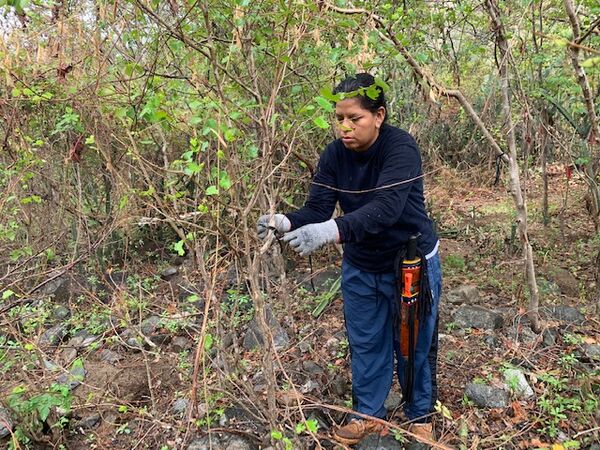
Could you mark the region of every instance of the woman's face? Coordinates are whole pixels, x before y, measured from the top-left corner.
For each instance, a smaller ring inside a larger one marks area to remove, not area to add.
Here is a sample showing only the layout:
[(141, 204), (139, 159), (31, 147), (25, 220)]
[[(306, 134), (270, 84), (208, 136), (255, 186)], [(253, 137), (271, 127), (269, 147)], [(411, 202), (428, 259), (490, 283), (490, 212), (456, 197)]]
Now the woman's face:
[(342, 100), (336, 103), (337, 132), (346, 148), (356, 151), (363, 151), (368, 150), (378, 137), (380, 128), (385, 118), (385, 109), (381, 106), (375, 113), (363, 108), (359, 98), (354, 97)]

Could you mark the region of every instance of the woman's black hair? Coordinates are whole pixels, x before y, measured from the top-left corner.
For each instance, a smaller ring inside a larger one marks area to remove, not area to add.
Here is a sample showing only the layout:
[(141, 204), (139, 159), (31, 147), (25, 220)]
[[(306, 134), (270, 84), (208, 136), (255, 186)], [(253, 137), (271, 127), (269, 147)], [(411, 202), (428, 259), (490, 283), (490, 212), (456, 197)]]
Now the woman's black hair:
[[(333, 94), (354, 92), (362, 88), (368, 88), (375, 84), (375, 79), (371, 74), (365, 73), (360, 73), (353, 76), (349, 76), (336, 86), (333, 91)], [(387, 108), (385, 96), (383, 90), (379, 85), (376, 88), (379, 94), (375, 100), (367, 95), (357, 95), (362, 107), (374, 113), (378, 111), (380, 107), (384, 107), (386, 111), (384, 122), (387, 118)]]

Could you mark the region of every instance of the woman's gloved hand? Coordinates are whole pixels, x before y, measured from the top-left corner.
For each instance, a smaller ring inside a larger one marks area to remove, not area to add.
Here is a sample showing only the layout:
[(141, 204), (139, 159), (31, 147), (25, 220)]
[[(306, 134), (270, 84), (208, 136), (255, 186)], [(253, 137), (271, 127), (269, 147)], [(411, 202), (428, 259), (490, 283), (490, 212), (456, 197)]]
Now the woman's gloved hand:
[(324, 222), (306, 225), (295, 230), (284, 234), (283, 240), (289, 243), (296, 252), (300, 253), (301, 257), (309, 255), (323, 245), (329, 243), (339, 242), (339, 231), (336, 222), (332, 219)]
[(257, 234), (260, 239), (263, 240), (267, 237), (269, 229), (276, 231), (276, 234), (282, 235), (291, 229), (291, 223), (285, 215), (281, 214), (269, 214), (260, 216), (257, 222)]

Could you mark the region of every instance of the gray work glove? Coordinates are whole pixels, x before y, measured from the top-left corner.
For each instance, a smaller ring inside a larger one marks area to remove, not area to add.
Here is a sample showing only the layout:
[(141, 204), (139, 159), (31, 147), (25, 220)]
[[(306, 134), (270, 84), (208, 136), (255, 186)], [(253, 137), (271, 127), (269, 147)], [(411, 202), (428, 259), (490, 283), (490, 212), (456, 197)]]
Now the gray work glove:
[(283, 240), (289, 243), (296, 252), (300, 253), (301, 257), (309, 255), (323, 245), (329, 243), (339, 242), (339, 231), (336, 222), (332, 219), (324, 222), (306, 225), (295, 230), (284, 234)]
[(258, 237), (262, 240), (266, 238), (269, 230), (274, 230), (277, 234), (281, 235), (290, 230), (291, 228), (291, 223), (285, 215), (281, 214), (268, 214), (260, 216), (257, 222), (257, 231)]

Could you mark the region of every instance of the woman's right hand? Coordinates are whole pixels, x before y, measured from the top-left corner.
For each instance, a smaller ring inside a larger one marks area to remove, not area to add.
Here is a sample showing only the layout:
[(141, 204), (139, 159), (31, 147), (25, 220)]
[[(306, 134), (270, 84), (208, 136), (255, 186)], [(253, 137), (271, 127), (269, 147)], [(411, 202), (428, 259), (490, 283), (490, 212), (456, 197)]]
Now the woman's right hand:
[(257, 224), (257, 232), (258, 236), (261, 240), (266, 238), (269, 230), (274, 230), (277, 235), (282, 235), (287, 232), (291, 230), (291, 223), (285, 215), (281, 214), (267, 214), (259, 217)]

